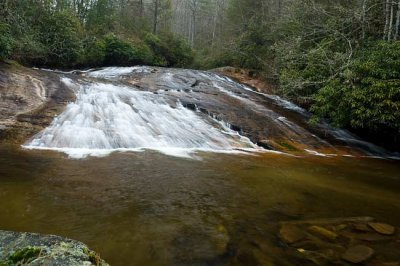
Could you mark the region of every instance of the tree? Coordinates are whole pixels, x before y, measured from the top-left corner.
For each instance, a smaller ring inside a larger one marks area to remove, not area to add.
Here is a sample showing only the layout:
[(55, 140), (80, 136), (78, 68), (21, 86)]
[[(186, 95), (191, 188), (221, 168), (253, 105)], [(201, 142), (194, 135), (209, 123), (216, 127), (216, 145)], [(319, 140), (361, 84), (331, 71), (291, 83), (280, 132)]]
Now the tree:
[(154, 0), (154, 9), (153, 26), (153, 34), (157, 34), (157, 30), (159, 15), (159, 0)]
[(0, 60), (2, 60), (6, 59), (10, 56), (12, 49), (14, 40), (13, 42), (13, 40), (10, 31), (10, 27), (8, 24), (4, 24), (0, 23)]
[[(327, 118), (337, 126), (358, 129), (364, 129), (364, 131), (377, 133), (387, 131), (391, 132), (391, 136), (399, 140), (400, 134), (400, 42), (379, 42), (362, 50), (355, 61), (339, 75), (328, 83), (320, 90), (316, 96), (316, 103), (311, 110), (320, 118)], [(384, 62), (381, 58), (385, 58)]]
[(41, 25), (42, 26), (40, 38), (41, 42), (45, 45), (47, 52), (47, 57), (44, 63), (51, 65), (56, 65), (60, 63), (64, 66), (72, 66), (77, 63), (83, 51), (82, 48), (81, 38), (82, 30), (78, 19), (73, 14), (68, 11), (58, 11), (49, 16), (42, 18)]

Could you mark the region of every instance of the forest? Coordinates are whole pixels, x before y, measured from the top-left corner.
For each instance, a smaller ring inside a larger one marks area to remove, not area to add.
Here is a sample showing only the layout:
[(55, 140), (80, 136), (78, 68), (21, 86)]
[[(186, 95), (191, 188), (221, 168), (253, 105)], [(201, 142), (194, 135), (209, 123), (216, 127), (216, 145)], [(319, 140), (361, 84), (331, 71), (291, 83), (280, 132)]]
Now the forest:
[(69, 69), (108, 66), (146, 65), (206, 69), (229, 66), (254, 70), (263, 78), (274, 85), (276, 93), (310, 110), (314, 115), (312, 121), (317, 122), (325, 118), (335, 126), (349, 129), (390, 149), (400, 149), (400, 1), (392, 0), (250, 0), (0, 0), (0, 58), (14, 60), (26, 66)]
[(176, 265), (254, 266), (331, 265), (400, 266), (400, 0), (0, 0), (0, 266), (45, 265), (141, 266)]

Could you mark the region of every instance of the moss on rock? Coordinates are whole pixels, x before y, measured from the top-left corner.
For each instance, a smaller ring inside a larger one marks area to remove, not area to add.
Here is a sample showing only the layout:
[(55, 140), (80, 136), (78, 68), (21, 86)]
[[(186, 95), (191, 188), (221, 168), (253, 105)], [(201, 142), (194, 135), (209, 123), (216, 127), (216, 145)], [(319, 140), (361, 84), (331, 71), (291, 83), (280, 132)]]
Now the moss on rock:
[(109, 265), (105, 261), (101, 259), (99, 254), (91, 250), (83, 243), (73, 240), (52, 235), (44, 235), (32, 233), (22, 233), (7, 231), (0, 231), (0, 266), (25, 265), (43, 265), (54, 266), (58, 265), (69, 266), (88, 265), (105, 266)]

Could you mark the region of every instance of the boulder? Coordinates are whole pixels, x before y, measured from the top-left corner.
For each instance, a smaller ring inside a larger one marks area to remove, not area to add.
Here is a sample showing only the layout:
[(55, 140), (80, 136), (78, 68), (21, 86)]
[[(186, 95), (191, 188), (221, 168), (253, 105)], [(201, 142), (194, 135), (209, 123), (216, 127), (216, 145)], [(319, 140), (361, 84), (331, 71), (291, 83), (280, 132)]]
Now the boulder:
[(0, 231), (0, 265), (30, 265), (63, 266), (94, 265), (109, 266), (106, 262), (100, 258), (99, 254), (89, 249), (86, 245), (81, 242), (53, 235), (45, 235), (34, 233), (23, 233), (8, 231)]

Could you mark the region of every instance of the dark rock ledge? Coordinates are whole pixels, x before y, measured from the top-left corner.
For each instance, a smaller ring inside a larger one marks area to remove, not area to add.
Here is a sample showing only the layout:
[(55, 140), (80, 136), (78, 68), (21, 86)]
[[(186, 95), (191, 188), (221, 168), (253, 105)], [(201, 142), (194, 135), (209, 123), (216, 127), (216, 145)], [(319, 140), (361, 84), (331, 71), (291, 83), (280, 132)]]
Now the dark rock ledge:
[(33, 233), (24, 233), (0, 230), (0, 266), (23, 265), (36, 265), (57, 266), (88, 265), (107, 266), (108, 264), (100, 258), (99, 254), (91, 250), (83, 243), (73, 240), (53, 235), (45, 235)]

